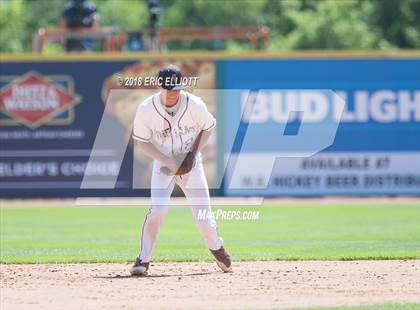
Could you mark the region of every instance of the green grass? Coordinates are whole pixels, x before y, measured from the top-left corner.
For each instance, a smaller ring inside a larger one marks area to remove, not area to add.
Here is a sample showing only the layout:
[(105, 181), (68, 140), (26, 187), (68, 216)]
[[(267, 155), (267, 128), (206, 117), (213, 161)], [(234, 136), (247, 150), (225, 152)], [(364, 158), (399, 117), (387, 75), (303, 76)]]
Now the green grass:
[[(407, 259), (420, 257), (420, 205), (416, 204), (401, 205), (302, 205), (280, 206), (228, 207), (222, 208), (228, 210), (260, 210), (260, 219), (254, 221), (218, 220), (219, 232), (224, 239), (226, 246), (235, 260), (309, 259), (326, 260), (361, 259)], [(35, 208), (0, 207), (0, 263), (73, 262), (121, 262), (132, 261), (137, 254), (139, 246), (139, 238), (146, 208), (119, 207)], [(186, 261), (211, 259), (197, 231), (189, 208), (171, 207), (165, 221), (153, 257), (154, 261)]]
[(335, 307), (315, 308), (307, 308), (307, 310), (419, 310), (420, 308), (420, 304), (386, 304), (382, 305), (377, 305), (346, 307)]

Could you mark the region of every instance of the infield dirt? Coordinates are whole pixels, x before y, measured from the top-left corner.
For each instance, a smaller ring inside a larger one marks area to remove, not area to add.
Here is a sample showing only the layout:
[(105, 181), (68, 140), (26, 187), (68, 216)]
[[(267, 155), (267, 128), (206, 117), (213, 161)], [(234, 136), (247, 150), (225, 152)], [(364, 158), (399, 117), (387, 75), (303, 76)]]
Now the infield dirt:
[(395, 303), (420, 303), (420, 260), (388, 260), (386, 261), (280, 261), (234, 262), (234, 273), (224, 274), (218, 270), (214, 263), (203, 262), (191, 263), (152, 263), (149, 277), (138, 278), (128, 277), (130, 264), (51, 264), (1, 265), (1, 280), (0, 309), (248, 309), (298, 308), (320, 306), (359, 305)]

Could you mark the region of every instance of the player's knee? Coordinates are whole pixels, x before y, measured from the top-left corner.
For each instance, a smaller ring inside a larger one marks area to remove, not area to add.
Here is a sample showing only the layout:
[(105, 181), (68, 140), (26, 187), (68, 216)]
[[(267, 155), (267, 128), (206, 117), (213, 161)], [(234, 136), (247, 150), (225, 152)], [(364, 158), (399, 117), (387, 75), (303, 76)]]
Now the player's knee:
[(164, 201), (161, 199), (157, 199), (159, 200), (154, 200), (152, 201), (151, 212), (162, 212), (166, 213), (168, 209), (169, 203), (169, 201)]
[(159, 208), (153, 209), (153, 207), (147, 216), (147, 220), (151, 222), (151, 223), (160, 224), (163, 220), (167, 212), (167, 209), (163, 208)]
[(201, 233), (203, 237), (207, 237), (212, 235), (212, 234), (215, 229), (211, 224), (205, 221), (201, 221), (197, 222), (197, 227), (200, 232)]
[(163, 197), (165, 198), (159, 197), (155, 197), (153, 198), (152, 199), (152, 210), (167, 210), (169, 206), (170, 200), (170, 198)]

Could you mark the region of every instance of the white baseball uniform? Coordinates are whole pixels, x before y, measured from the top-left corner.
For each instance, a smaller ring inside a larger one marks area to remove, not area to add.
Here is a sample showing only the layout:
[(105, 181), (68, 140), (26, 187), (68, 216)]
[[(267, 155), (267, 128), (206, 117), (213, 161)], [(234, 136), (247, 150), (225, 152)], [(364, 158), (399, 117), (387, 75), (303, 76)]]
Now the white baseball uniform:
[[(216, 120), (208, 111), (202, 99), (187, 92), (181, 90), (178, 102), (179, 107), (175, 113), (167, 112), (160, 98), (160, 93), (151, 96), (138, 106), (133, 127), (133, 138), (139, 141), (152, 143), (159, 151), (168, 157), (188, 153), (201, 130), (211, 131), (216, 126)], [(180, 176), (169, 176), (164, 174), (159, 170), (164, 164), (156, 160), (153, 163), (153, 168), (151, 180), (151, 207), (144, 220), (141, 239), (141, 247), (139, 258), (144, 262), (149, 262), (159, 231), (162, 222), (167, 212), (171, 194), (176, 183), (180, 186), (192, 208), (192, 212), (198, 228), (201, 233), (207, 247), (212, 250), (218, 250), (224, 243), (217, 233), (215, 219), (209, 215), (199, 219), (198, 214), (211, 214), (210, 200), (208, 186), (201, 159), (201, 154), (197, 154), (196, 162), (192, 170), (187, 174)]]

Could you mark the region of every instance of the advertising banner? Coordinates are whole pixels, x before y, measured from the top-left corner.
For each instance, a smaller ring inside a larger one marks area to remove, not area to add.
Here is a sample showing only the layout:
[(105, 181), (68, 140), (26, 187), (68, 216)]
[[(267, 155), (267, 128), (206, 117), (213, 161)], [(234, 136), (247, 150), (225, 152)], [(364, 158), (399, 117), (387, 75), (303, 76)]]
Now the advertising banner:
[[(235, 91), (222, 98), (219, 106), (226, 120), (236, 119), (238, 122), (225, 122), (224, 127), (224, 157), (227, 164), (224, 186), (226, 195), (313, 195), (346, 194), (368, 195), (373, 194), (420, 194), (420, 60), (416, 58), (371, 59), (302, 59), (228, 60), (223, 63), (224, 87)], [(310, 153), (297, 154), (304, 149), (297, 149), (285, 140), (282, 150), (276, 149), (276, 141), (290, 135), (300, 142), (300, 147), (311, 146), (313, 139), (319, 139), (327, 133), (315, 127), (325, 121), (329, 112), (334, 114), (338, 123), (332, 143)], [(333, 111), (337, 106), (332, 98), (324, 95), (326, 90), (332, 91), (344, 104), (343, 110)], [(257, 164), (270, 162), (273, 158), (277, 158), (271, 168), (263, 173)], [(252, 110), (246, 117), (241, 117), (245, 106), (251, 102)], [(246, 135), (249, 142), (245, 148), (237, 143)], [(304, 137), (302, 128), (312, 133), (312, 138)], [(254, 164), (238, 166), (238, 159)], [(292, 116), (289, 112), (298, 112), (303, 114)], [(279, 131), (286, 123), (286, 128)], [(277, 131), (278, 135), (270, 134)]]
[[(203, 97), (210, 112), (217, 116), (217, 139), (211, 139), (204, 156), (207, 177), (212, 190), (218, 190), (222, 180), (222, 195), (305, 195), (352, 194), (359, 195), (382, 194), (419, 194), (420, 182), (420, 60), (414, 57), (342, 58), (280, 58), (218, 59), (182, 57), (175, 59), (160, 57), (139, 59), (132, 56), (112, 59), (89, 57), (54, 59), (34, 59), (19, 61), (2, 61), (0, 65), (0, 197), (128, 196), (147, 195), (151, 165), (130, 140), (124, 144), (131, 132), (133, 119), (138, 104), (157, 89), (137, 84), (157, 75), (159, 68), (168, 63), (176, 63), (186, 75), (199, 78), (194, 93)], [(105, 122), (110, 129), (106, 133), (104, 146), (95, 150), (95, 159), (88, 164), (100, 127)], [(87, 176), (97, 180), (95, 188), (81, 187), (82, 182)], [(107, 181), (111, 179), (117, 181), (111, 187)]]
[[(146, 195), (148, 186), (133, 186), (133, 179), (140, 179), (149, 182), (150, 176), (150, 165), (139, 151), (133, 152), (133, 140), (122, 146), (118, 142), (130, 135), (137, 106), (144, 98), (145, 94), (156, 92), (156, 87), (146, 87), (137, 83), (141, 79), (156, 77), (159, 69), (166, 64), (175, 63), (188, 75), (199, 77), (196, 88), (207, 89), (214, 89), (215, 66), (213, 60), (150, 59), (97, 59), (88, 57), (79, 59), (11, 61), (1, 63), (0, 80), (0, 197), (48, 197), (79, 196), (123, 196)], [(109, 144), (106, 148), (95, 150), (95, 160), (88, 163), (100, 124), (105, 118), (111, 129), (107, 137)], [(97, 182), (97, 188), (81, 189), (81, 183), (84, 177), (93, 177), (104, 181), (104, 186)], [(109, 94), (114, 90), (125, 90), (114, 93), (112, 104), (107, 105)], [(110, 187), (105, 183), (108, 178), (116, 178), (115, 186)], [(215, 101), (208, 100), (209, 109), (215, 114)], [(215, 169), (215, 156), (206, 162)], [(132, 174), (135, 166), (136, 174)], [(123, 157), (118, 157), (122, 151)]]

